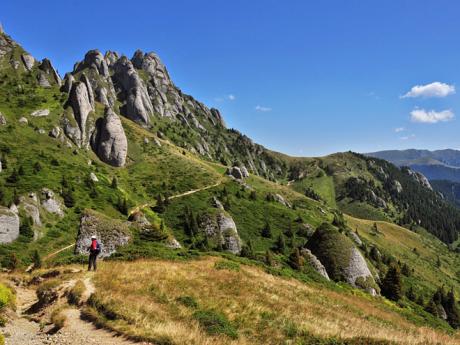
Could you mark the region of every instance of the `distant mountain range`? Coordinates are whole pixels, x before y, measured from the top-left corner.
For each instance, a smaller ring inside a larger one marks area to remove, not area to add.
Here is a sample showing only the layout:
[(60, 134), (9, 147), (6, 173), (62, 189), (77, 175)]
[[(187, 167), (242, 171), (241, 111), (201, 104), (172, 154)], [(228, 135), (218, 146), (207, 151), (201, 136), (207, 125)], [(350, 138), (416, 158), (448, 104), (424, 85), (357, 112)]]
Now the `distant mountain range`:
[(425, 175), (430, 180), (446, 180), (456, 182), (460, 182), (460, 151), (451, 149), (437, 150), (433, 151), (425, 150), (410, 149), (408, 150), (391, 150), (368, 153), (365, 155), (386, 160), (398, 166), (407, 166)]

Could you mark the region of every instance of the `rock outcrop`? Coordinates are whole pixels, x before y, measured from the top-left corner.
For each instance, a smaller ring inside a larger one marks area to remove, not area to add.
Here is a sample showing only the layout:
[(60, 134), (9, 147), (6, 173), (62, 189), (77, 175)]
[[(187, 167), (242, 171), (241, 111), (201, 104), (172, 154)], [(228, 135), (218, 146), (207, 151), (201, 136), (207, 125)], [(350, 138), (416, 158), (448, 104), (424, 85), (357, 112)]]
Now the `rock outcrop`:
[(63, 206), (60, 202), (56, 199), (53, 191), (47, 188), (43, 188), (42, 191), (42, 200), (41, 204), (44, 209), (48, 212), (56, 215), (60, 217), (64, 217)]
[(218, 210), (216, 214), (210, 214), (203, 216), (200, 223), (206, 234), (217, 246), (221, 246), (223, 250), (230, 252), (234, 254), (239, 254), (241, 251), (242, 242), (239, 236), (236, 225), (232, 217), (226, 212), (222, 210)]
[(118, 220), (109, 218), (93, 210), (85, 210), (82, 215), (80, 221), (80, 225), (76, 243), (75, 252), (77, 254), (86, 254), (91, 243), (91, 236), (96, 236), (101, 246), (101, 257), (107, 257), (115, 253), (118, 247), (128, 244), (132, 236), (129, 227), (129, 222), (125, 222)]
[(74, 117), (78, 126), (78, 132), (76, 137), (75, 133), (71, 133), (71, 128), (68, 126), (65, 127), (66, 133), (74, 142), (77, 146), (83, 146), (87, 142), (88, 138), (87, 128), (86, 123), (89, 115), (93, 110), (90, 96), (86, 84), (82, 82), (75, 82), (72, 86), (70, 93), (68, 102), (71, 107), (73, 111)]
[(110, 108), (106, 108), (104, 118), (100, 119), (96, 122), (96, 128), (91, 141), (92, 148), (99, 158), (104, 162), (113, 166), (120, 167), (125, 165), (128, 149), (128, 143), (120, 118)]
[(407, 169), (407, 173), (417, 182), (426, 188), (433, 190), (431, 185), (428, 180), (422, 173), (414, 171), (410, 169)]
[(25, 53), (21, 55), (21, 58), (25, 68), (29, 71), (31, 71), (34, 66), (36, 61), (35, 60), (31, 55)]
[(313, 255), (309, 249), (303, 248), (301, 251), (302, 256), (306, 259), (313, 269), (326, 279), (330, 280), (329, 276), (324, 266), (318, 259), (315, 255)]
[(0, 125), (6, 125), (7, 123), (6, 117), (0, 112)]
[(45, 58), (41, 62), (39, 66), (39, 68), (43, 73), (39, 74), (46, 77), (45, 78), (50, 82), (50, 81), (54, 84), (58, 84), (56, 85), (61, 86), (62, 81), (61, 78), (57, 72), (52, 65), (50, 60)]
[(50, 114), (50, 110), (48, 109), (41, 109), (39, 110), (33, 111), (30, 115), (33, 117), (44, 117), (49, 115)]
[(336, 281), (344, 281), (355, 287), (361, 288), (367, 291), (373, 295), (376, 294), (377, 286), (367, 264), (365, 259), (350, 239), (341, 233), (331, 225), (327, 223), (323, 223), (315, 232), (307, 243), (307, 247), (318, 259), (324, 266), (330, 278)]
[(33, 224), (37, 226), (41, 226), (42, 225), (40, 215), (38, 199), (35, 193), (34, 194), (33, 192), (28, 194), (28, 196), (24, 196), (20, 197), (20, 200), (19, 209), (23, 209), (26, 216), (31, 218), (33, 222)]
[(0, 243), (4, 244), (5, 243), (10, 243), (14, 241), (19, 235), (19, 228), (20, 224), (18, 215), (13, 211), (5, 207), (0, 206)]
[(232, 167), (227, 169), (227, 175), (234, 177), (236, 179), (243, 179), (244, 177), (242, 172), (240, 168), (236, 166)]

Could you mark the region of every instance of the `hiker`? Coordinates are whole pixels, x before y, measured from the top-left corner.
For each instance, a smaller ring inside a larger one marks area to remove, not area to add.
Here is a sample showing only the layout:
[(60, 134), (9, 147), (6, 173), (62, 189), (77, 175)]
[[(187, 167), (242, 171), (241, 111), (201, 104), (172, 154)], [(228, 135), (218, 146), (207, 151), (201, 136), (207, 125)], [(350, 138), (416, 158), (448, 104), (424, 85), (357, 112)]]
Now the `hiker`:
[(97, 240), (96, 236), (93, 235), (91, 238), (91, 244), (89, 248), (90, 255), (89, 256), (88, 271), (90, 271), (92, 266), (94, 271), (96, 271), (97, 267), (97, 257), (100, 253), (101, 250), (99, 242)]

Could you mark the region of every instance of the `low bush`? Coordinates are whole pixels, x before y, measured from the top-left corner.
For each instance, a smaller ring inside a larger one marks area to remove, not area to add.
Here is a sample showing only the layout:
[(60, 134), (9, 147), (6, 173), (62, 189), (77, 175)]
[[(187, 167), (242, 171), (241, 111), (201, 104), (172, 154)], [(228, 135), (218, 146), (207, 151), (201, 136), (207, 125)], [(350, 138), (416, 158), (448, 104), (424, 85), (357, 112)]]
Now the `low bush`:
[(68, 293), (67, 297), (69, 304), (79, 305), (81, 303), (81, 299), (86, 289), (85, 285), (82, 280), (78, 280)]
[(209, 334), (212, 335), (223, 334), (233, 339), (238, 338), (238, 334), (236, 329), (226, 317), (222, 314), (213, 310), (199, 310), (194, 313), (193, 316), (199, 323), (202, 328)]

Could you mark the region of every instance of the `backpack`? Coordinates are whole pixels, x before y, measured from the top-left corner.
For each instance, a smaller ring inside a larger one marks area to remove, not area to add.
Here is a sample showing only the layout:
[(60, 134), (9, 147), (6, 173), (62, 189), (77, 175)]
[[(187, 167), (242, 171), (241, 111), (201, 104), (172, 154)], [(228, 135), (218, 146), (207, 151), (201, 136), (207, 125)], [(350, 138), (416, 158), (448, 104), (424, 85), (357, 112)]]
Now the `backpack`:
[(96, 242), (96, 248), (93, 248), (93, 243), (91, 244), (90, 249), (91, 253), (93, 253), (97, 255), (101, 252), (101, 248), (99, 243), (98, 241), (94, 241)]

